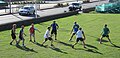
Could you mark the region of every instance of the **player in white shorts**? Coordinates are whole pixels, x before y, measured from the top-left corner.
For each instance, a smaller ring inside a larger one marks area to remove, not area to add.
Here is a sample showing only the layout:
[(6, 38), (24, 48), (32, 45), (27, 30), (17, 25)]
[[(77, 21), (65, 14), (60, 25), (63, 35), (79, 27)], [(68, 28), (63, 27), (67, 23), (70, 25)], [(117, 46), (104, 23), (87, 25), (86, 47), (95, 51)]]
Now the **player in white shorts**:
[(73, 45), (72, 46), (73, 49), (75, 45), (80, 41), (82, 41), (84, 49), (85, 47), (86, 49), (85, 44), (85, 42), (84, 42), (86, 38), (83, 30), (81, 29), (83, 28), (79, 28), (79, 29), (76, 34), (76, 43)]

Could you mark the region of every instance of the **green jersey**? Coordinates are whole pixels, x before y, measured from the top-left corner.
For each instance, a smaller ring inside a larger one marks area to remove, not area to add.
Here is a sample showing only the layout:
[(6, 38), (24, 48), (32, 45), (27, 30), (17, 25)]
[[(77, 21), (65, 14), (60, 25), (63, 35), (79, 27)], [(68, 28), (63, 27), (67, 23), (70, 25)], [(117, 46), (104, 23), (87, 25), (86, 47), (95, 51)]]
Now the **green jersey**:
[(110, 31), (109, 32), (109, 28), (103, 28), (103, 33), (104, 35), (108, 35)]

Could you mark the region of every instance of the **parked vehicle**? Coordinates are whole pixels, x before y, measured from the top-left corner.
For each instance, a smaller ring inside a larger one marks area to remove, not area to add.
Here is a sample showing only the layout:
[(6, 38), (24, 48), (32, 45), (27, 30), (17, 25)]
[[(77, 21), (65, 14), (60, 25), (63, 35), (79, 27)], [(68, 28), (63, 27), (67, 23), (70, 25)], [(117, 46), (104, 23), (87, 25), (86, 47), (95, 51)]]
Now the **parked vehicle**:
[(35, 14), (35, 8), (32, 6), (25, 6), (19, 9), (19, 15), (28, 15)]
[(72, 2), (69, 6), (69, 11), (81, 10), (79, 11), (81, 11), (82, 6), (80, 2)]

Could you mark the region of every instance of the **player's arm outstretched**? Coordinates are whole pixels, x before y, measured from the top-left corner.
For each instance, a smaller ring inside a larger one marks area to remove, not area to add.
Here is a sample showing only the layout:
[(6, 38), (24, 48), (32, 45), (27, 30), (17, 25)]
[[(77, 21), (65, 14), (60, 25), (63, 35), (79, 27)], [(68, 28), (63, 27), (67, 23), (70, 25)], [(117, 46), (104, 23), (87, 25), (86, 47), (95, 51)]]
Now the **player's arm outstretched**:
[(73, 30), (73, 27), (70, 33), (71, 35), (73, 31)]
[(60, 27), (58, 26), (60, 25), (56, 24), (57, 25), (57, 29)]
[(41, 33), (40, 30), (36, 29), (39, 33)]
[(24, 32), (23, 34), (26, 36), (27, 36)]
[(85, 41), (86, 37), (84, 31), (82, 31), (82, 33)]

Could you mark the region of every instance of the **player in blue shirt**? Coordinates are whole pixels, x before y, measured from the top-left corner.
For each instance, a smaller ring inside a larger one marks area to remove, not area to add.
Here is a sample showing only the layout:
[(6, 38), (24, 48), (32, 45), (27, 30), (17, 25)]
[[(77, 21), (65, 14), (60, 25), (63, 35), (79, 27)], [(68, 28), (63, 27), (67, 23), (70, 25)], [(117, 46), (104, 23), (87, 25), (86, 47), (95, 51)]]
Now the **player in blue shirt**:
[(57, 21), (53, 21), (53, 22), (50, 27), (52, 27), (51, 36), (52, 37), (54, 33), (55, 37), (55, 40), (58, 40), (56, 39), (57, 35), (57, 30), (59, 27), (57, 23), (55, 22)]
[[(74, 23), (71, 33), (73, 34), (72, 35), (69, 41), (71, 41), (74, 35), (75, 35), (79, 28), (79, 24), (78, 26), (77, 22), (74, 22)], [(72, 32), (73, 32), (74, 33), (72, 33)]]
[(22, 45), (25, 46), (24, 43), (25, 40), (23, 35), (27, 36), (26, 35), (24, 32), (24, 25), (22, 25), (21, 28), (19, 35), (19, 39), (17, 43), (17, 46), (22, 39), (22, 42), (23, 40)]

